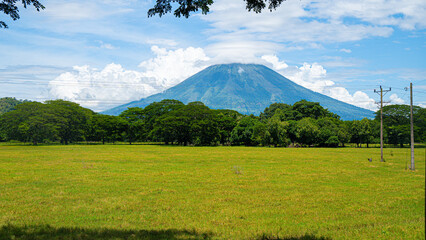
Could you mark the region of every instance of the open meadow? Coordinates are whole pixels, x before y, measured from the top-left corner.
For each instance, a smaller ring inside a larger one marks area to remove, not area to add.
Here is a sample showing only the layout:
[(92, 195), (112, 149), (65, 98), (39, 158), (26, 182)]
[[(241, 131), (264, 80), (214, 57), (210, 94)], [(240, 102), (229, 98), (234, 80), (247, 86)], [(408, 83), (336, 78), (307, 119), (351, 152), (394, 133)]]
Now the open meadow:
[(71, 145), (67, 146), (0, 146), (0, 239), (425, 239), (425, 149), (416, 149), (416, 172), (405, 170), (409, 163), (409, 149), (385, 148), (385, 162), (380, 162), (380, 148), (272, 148), (250, 147), (187, 147), (152, 145)]

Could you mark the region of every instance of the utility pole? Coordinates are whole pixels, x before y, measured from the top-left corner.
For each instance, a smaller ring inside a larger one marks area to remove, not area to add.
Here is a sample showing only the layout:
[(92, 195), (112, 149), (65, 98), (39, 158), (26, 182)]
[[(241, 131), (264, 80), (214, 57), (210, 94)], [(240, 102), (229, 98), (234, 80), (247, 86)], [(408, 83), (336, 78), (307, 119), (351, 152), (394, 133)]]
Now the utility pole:
[(413, 121), (413, 96), (412, 83), (410, 83), (410, 106), (411, 124), (411, 166), (410, 168), (413, 172), (415, 170), (414, 157), (414, 138)]
[(390, 88), (387, 90), (383, 90), (382, 86), (380, 86), (380, 91), (377, 91), (375, 88), (374, 92), (379, 94), (380, 96), (380, 111), (381, 121), (380, 136), (381, 154), (381, 162), (384, 162), (383, 153), (383, 102), (383, 98), (384, 94), (383, 93), (384, 91), (386, 95), (386, 93), (391, 91), (391, 88)]

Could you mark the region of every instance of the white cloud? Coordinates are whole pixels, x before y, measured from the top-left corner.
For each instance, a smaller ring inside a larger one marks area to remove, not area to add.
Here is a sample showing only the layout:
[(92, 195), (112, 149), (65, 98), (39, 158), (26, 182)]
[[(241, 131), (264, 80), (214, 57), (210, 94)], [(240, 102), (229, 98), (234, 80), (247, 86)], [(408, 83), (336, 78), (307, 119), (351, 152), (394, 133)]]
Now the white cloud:
[(330, 19), (334, 21), (340, 21), (345, 17), (352, 17), (374, 25), (385, 25), (396, 26), (405, 30), (411, 30), (417, 28), (421, 28), (426, 26), (426, 20), (424, 17), (426, 14), (426, 2), (422, 0), (407, 0), (403, 2), (395, 0), (374, 0), (376, 1), (366, 0), (353, 1), (349, 0), (332, 0), (330, 1), (319, 1), (312, 5), (314, 8), (314, 16)]
[(399, 98), (397, 94), (393, 94), (388, 98), (390, 98), (391, 104), (403, 104), (406, 102), (403, 99)]
[(206, 56), (203, 49), (190, 47), (185, 49), (169, 50), (157, 46), (153, 46), (151, 49), (156, 56), (156, 57), (143, 62), (138, 66), (145, 69), (144, 73), (143, 73), (146, 78), (151, 78), (156, 79), (156, 82), (163, 90), (174, 86), (193, 74), (200, 71), (206, 67), (206, 62), (210, 60), (210, 58)]
[(291, 80), (300, 85), (307, 88), (320, 93), (324, 93), (326, 87), (334, 86), (334, 82), (326, 79), (326, 70), (322, 66), (317, 63), (310, 64), (305, 63), (300, 67), (293, 67), (289, 69), (284, 69), (283, 74)]
[(86, 66), (75, 66), (71, 72), (63, 73), (49, 83), (49, 94), (51, 98), (58, 98), (73, 101), (97, 111), (105, 110), (115, 106), (145, 97), (160, 92), (177, 84), (206, 67), (206, 63), (209, 59), (201, 48), (195, 48), (179, 49), (171, 51), (153, 45), (152, 50), (156, 56), (140, 64), (144, 71), (125, 70), (121, 65), (112, 63), (100, 70)]
[(212, 57), (212, 62), (220, 64), (231, 63), (256, 63), (265, 62), (258, 58), (263, 55), (273, 55), (277, 51), (283, 48), (278, 44), (270, 42), (248, 41), (243, 40), (237, 41), (230, 40), (232, 41), (223, 41), (207, 46), (205, 50), (208, 55)]
[[(350, 9), (343, 4), (339, 4), (338, 6), (345, 9), (336, 9), (338, 14), (327, 10), (328, 5), (318, 4), (313, 1), (286, 1), (275, 11), (270, 12), (266, 10), (262, 13), (258, 14), (251, 12), (247, 12), (244, 1), (231, 2), (224, 0), (217, 0), (212, 7), (212, 13), (201, 17), (205, 20), (210, 23), (213, 28), (210, 32), (212, 33), (213, 39), (224, 40), (251, 40), (275, 42), (293, 42), (297, 43), (304, 42), (341, 42), (358, 40), (372, 36), (388, 37), (394, 30), (387, 24), (380, 24), (380, 22), (374, 22), (374, 24), (366, 24), (359, 22), (350, 24), (343, 21), (343, 17), (350, 17), (361, 18), (355, 12), (351, 14)], [(367, 3), (372, 6), (381, 5), (388, 5), (384, 3)], [(319, 14), (324, 10), (329, 14)], [(375, 14), (372, 10), (370, 13)], [(397, 13), (397, 9), (393, 12)]]
[(375, 111), (377, 110), (377, 106), (374, 99), (370, 98), (367, 94), (361, 91), (357, 91), (352, 95), (350, 94), (348, 90), (342, 87), (333, 87), (326, 90), (326, 95), (344, 102), (349, 103), (353, 105), (368, 109)]
[[(249, 42), (257, 43), (253, 48), (246, 48), (248, 52), (256, 51), (257, 57), (268, 54), (272, 54), (278, 50), (267, 53), (270, 45), (274, 44), (280, 48), (289, 50), (321, 47), (320, 43), (326, 43), (356, 41), (372, 37), (388, 37), (393, 33), (395, 28), (406, 29), (421, 29), (426, 27), (426, 0), (409, 0), (403, 3), (395, 0), (361, 0), (357, 1), (345, 0), (315, 1), (311, 0), (303, 1), (284, 1), (277, 10), (271, 12), (266, 9), (261, 13), (248, 12), (245, 7), (246, 1), (216, 0), (211, 9), (211, 13), (207, 15), (200, 15), (201, 19), (207, 21), (212, 28), (206, 31), (211, 41), (216, 41), (213, 49), (220, 49), (222, 55), (227, 55), (223, 52), (229, 51), (228, 56), (236, 57), (238, 54), (249, 55), (243, 51), (239, 50), (238, 46), (245, 45)], [(341, 49), (342, 52), (350, 53), (351, 49)]]
[(50, 93), (50, 97), (63, 99), (77, 102), (83, 106), (96, 110), (102, 110), (111, 106), (122, 104), (148, 95), (156, 90), (155, 85), (144, 79), (142, 73), (135, 71), (125, 70), (120, 64), (113, 64), (106, 65), (104, 69), (100, 70), (86, 66), (74, 66), (72, 72), (67, 72), (62, 74), (49, 83)]
[(314, 91), (331, 97), (336, 99), (353, 105), (372, 110), (377, 110), (377, 106), (374, 99), (370, 98), (367, 94), (361, 91), (357, 91), (352, 96), (346, 88), (335, 86), (335, 82), (331, 81), (327, 79), (327, 73), (323, 66), (317, 63), (310, 64), (306, 63), (299, 67), (295, 66), (288, 66), (285, 62), (281, 61), (276, 57), (266, 56), (262, 56), (262, 59), (265, 60), (268, 65), (281, 74), (296, 83), (304, 87)]
[(275, 55), (264, 55), (260, 58), (272, 64), (274, 69), (279, 70), (281, 70), (289, 67), (288, 66), (284, 61), (279, 61), (278, 57)]
[(350, 53), (353, 52), (349, 49), (342, 48), (344, 49), (340, 49), (340, 52)]

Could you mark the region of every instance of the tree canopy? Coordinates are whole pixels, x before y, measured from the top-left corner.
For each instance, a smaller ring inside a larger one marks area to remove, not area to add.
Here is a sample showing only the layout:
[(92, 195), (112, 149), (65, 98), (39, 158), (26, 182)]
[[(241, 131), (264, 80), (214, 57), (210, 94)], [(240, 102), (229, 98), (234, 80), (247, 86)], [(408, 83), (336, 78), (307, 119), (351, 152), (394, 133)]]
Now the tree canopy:
[[(14, 21), (20, 18), (19, 11), (19, 9), (17, 5), (18, 0), (2, 0), (0, 3), (0, 12), (2, 12), (7, 15), (11, 17)], [(39, 11), (45, 8), (38, 0), (21, 0), (21, 2), (24, 8), (28, 8), (26, 6), (33, 5), (36, 10)], [(7, 24), (3, 21), (0, 21), (0, 28), (8, 28)]]
[[(44, 103), (34, 102), (21, 102), (8, 97), (5, 102), (19, 103), (7, 112), (0, 115), (0, 141), (17, 141), (31, 143), (35, 145), (39, 143), (58, 143), (65, 144), (82, 142), (91, 143), (126, 142), (130, 144), (138, 142), (156, 142), (160, 143), (198, 146), (203, 145), (236, 145), (285, 147), (291, 145), (296, 147), (300, 146), (331, 147), (345, 146), (346, 143), (354, 143), (359, 147), (379, 142), (380, 119), (368, 119), (349, 121), (342, 121), (339, 116), (325, 109), (318, 103), (302, 100), (291, 105), (280, 103), (273, 103), (258, 116), (241, 114), (236, 111), (223, 109), (217, 110), (211, 109), (200, 102), (193, 102), (185, 104), (177, 100), (168, 99), (152, 103), (144, 108), (134, 107), (122, 112), (119, 116), (102, 115), (82, 107), (75, 103), (62, 100), (51, 100)], [(409, 118), (409, 106), (403, 105), (392, 105), (384, 108), (385, 140), (388, 144), (398, 144), (402, 147), (409, 142), (410, 129)], [(424, 142), (426, 138), (426, 108), (414, 107), (414, 130), (416, 142)]]
[[(188, 18), (192, 12), (196, 12), (200, 10), (203, 14), (207, 14), (210, 10), (210, 6), (215, 2), (212, 0), (156, 0), (156, 3), (153, 8), (149, 9), (148, 14), (148, 18), (158, 14), (160, 17), (172, 11), (172, 4), (177, 4), (177, 7), (174, 11), (174, 15), (177, 17), (184, 17)], [(246, 3), (246, 10), (255, 12), (259, 13), (267, 7), (270, 11), (274, 10), (282, 4), (285, 0), (244, 0)]]
[[(176, 17), (184, 17), (188, 18), (191, 13), (199, 11), (206, 15), (210, 10), (210, 6), (215, 2), (212, 0), (156, 0), (155, 4), (152, 8), (148, 10), (148, 18), (158, 14), (160, 17), (168, 13), (172, 12), (173, 6), (171, 5), (177, 5), (177, 8), (173, 12)], [(282, 4), (286, 0), (244, 0), (246, 3), (246, 10), (254, 12), (259, 13), (267, 7), (270, 11), (274, 10)], [(0, 11), (7, 15), (11, 17), (14, 21), (20, 18), (19, 11), (17, 4), (18, 0), (1, 0), (0, 5)], [(37, 11), (43, 10), (45, 8), (40, 1), (36, 0), (21, 0), (22, 6), (25, 8), (30, 5), (34, 6)], [(8, 25), (4, 21), (0, 21), (0, 28), (8, 28)]]

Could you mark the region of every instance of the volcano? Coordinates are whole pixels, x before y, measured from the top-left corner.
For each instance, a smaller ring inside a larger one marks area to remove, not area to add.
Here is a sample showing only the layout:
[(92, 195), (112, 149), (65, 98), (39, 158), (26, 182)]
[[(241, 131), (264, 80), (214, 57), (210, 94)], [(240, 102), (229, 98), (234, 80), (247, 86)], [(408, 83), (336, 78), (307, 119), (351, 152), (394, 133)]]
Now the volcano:
[(351, 105), (305, 88), (295, 83), (269, 68), (265, 66), (256, 64), (238, 64), (228, 64), (214, 65), (207, 68), (190, 77), (179, 84), (160, 93), (104, 111), (103, 114), (116, 115), (130, 107), (139, 107), (143, 108), (151, 103), (160, 101), (164, 99), (175, 99), (181, 101), (186, 104), (190, 102), (201, 101), (207, 106), (213, 109), (230, 109), (235, 110), (243, 114), (253, 114), (258, 115), (267, 107), (271, 104), (277, 102), (281, 103), (292, 104), (303, 99), (313, 102), (319, 102), (321, 106), (338, 115), (344, 120), (358, 120), (364, 118), (373, 118), (374, 114), (372, 111)]

